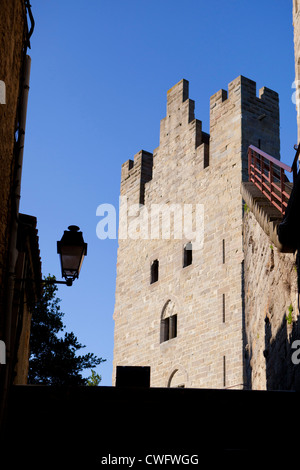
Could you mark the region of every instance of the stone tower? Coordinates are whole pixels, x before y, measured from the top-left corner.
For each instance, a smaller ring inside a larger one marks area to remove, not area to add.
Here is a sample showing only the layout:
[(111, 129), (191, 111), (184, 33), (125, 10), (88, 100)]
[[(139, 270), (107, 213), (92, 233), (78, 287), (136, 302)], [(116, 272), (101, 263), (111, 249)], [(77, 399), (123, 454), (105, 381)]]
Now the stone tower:
[[(183, 79), (168, 91), (166, 116), (160, 123), (160, 146), (151, 153), (140, 151), (135, 157), (122, 165), (121, 182), (121, 201), (115, 306), (114, 375), (117, 365), (138, 365), (151, 367), (151, 386), (161, 387), (172, 386), (225, 388), (242, 388), (244, 383), (244, 335), (243, 236), (242, 229), (243, 203), (240, 190), (242, 180), (247, 180), (247, 150), (250, 143), (279, 159), (279, 104), (277, 92), (263, 87), (256, 96), (256, 83), (240, 75), (228, 85), (228, 91), (220, 90), (210, 99), (210, 135), (202, 131), (202, 124), (194, 115), (195, 102), (189, 98), (189, 82)], [(188, 221), (193, 224), (186, 227)]]

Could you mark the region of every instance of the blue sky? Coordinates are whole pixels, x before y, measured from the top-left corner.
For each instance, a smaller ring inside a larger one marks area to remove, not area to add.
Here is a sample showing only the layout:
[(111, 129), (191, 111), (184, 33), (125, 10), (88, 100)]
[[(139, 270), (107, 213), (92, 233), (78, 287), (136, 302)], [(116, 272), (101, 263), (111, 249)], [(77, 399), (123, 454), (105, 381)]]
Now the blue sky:
[(99, 240), (96, 235), (97, 206), (107, 202), (118, 208), (121, 164), (142, 149), (152, 152), (159, 144), (159, 122), (165, 115), (167, 90), (183, 78), (190, 82), (190, 98), (195, 100), (196, 118), (202, 120), (204, 132), (209, 132), (209, 98), (241, 74), (257, 82), (257, 90), (265, 85), (279, 93), (281, 116), (281, 159), (291, 165), (294, 154), (293, 147), (297, 142), (295, 106), (292, 102), (292, 84), (295, 78), (292, 15), (292, 0), (209, 0), (96, 0), (30, 0), (36, 25), (31, 41), (32, 64), (22, 185), (21, 211), (37, 217), (43, 275), (54, 274), (60, 280), (60, 266), (55, 244), (70, 224), (79, 225), (88, 244), (88, 252), (79, 278), (72, 287), (60, 286), (58, 291), (67, 331), (72, 331), (87, 348), (81, 352), (92, 352), (108, 360), (96, 369), (102, 376), (102, 385), (112, 385), (113, 324), (117, 247), (117, 240)]

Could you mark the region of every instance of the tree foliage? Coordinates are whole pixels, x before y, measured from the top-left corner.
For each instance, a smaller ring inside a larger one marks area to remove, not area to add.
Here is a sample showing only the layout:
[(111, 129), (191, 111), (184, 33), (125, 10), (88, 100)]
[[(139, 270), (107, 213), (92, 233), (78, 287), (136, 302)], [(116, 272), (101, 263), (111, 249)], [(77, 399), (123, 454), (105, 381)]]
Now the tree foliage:
[(90, 372), (92, 372), (91, 376), (87, 379), (87, 385), (90, 386), (98, 386), (102, 379), (100, 375), (93, 370)]
[[(64, 313), (61, 312), (59, 304), (61, 300), (56, 296), (57, 286), (54, 284), (48, 283), (44, 285), (42, 297), (34, 309), (32, 317), (30, 341), (29, 375), (27, 383), (34, 384), (59, 385), (86, 385), (90, 384), (98, 385), (101, 379), (99, 375), (92, 371), (92, 376), (88, 378), (83, 378), (81, 372), (85, 369), (89, 369), (95, 367), (105, 361), (105, 359), (99, 358), (92, 353), (88, 353), (84, 355), (78, 355), (77, 352), (86, 346), (79, 343), (73, 332), (69, 333), (64, 331), (65, 327), (62, 320)], [(56, 277), (48, 275), (45, 280), (54, 281)]]

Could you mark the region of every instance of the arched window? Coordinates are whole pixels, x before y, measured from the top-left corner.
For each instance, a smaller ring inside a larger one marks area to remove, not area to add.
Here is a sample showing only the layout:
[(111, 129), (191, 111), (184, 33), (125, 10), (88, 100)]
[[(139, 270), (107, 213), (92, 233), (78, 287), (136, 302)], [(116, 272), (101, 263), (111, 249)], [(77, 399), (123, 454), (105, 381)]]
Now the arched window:
[(175, 308), (175, 304), (169, 299), (164, 306), (161, 317), (160, 332), (160, 343), (165, 342), (176, 337), (177, 335), (177, 312)]
[(187, 386), (188, 376), (187, 378), (187, 373), (183, 368), (179, 367), (178, 366), (171, 374), (169, 378), (167, 386), (170, 388), (184, 388)]

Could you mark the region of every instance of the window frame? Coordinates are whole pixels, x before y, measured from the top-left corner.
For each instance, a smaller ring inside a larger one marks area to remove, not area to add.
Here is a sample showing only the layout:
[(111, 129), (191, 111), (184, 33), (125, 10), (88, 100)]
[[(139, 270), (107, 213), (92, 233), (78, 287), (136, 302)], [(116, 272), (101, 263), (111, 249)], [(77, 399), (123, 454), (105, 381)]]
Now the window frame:
[(159, 261), (160, 260), (156, 259), (152, 261), (150, 268), (150, 283), (151, 285), (157, 282), (158, 282), (159, 278)]
[[(193, 253), (192, 242), (188, 242), (184, 245), (183, 250), (183, 268), (185, 268), (193, 264)], [(189, 245), (191, 246), (191, 249), (187, 249), (188, 244)]]

